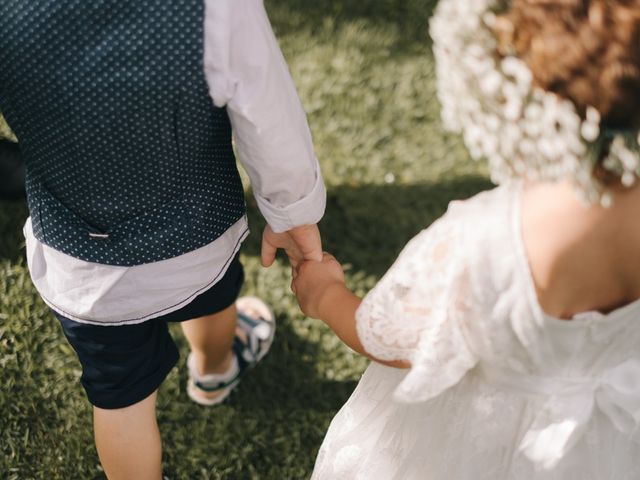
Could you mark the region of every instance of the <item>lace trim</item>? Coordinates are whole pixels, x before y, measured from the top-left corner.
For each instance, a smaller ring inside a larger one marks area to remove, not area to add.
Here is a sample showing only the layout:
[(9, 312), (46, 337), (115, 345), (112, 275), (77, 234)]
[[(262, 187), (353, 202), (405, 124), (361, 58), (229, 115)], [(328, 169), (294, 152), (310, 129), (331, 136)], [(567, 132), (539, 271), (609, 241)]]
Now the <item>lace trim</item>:
[(366, 296), (356, 314), (357, 331), (365, 350), (376, 358), (387, 361), (408, 360), (414, 366), (398, 392), (423, 397), (427, 395), (431, 396), (456, 383), (476, 361), (470, 351), (460, 326), (462, 320), (468, 310), (468, 297), (472, 290), (467, 287), (464, 258), (465, 252), (461, 241), (460, 222), (453, 219), (447, 214), (409, 242), (395, 263), (370, 293)]

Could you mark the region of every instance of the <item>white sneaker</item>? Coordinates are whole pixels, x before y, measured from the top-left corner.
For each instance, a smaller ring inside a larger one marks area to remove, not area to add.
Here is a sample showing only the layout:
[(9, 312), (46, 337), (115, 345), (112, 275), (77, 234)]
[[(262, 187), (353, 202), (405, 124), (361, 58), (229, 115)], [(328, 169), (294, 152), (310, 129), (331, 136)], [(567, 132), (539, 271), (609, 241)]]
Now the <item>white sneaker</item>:
[(197, 370), (194, 357), (190, 353), (187, 362), (189, 373), (189, 378), (187, 386), (187, 393), (192, 400), (200, 405), (211, 406), (222, 403), (237, 385), (242, 377), (260, 361), (268, 352), (273, 342), (276, 328), (275, 317), (272, 311), (263, 301), (256, 297), (241, 297), (236, 302), (238, 314), (236, 333), (232, 348), (234, 355), (228, 371), (222, 374), (213, 374), (201, 375)]

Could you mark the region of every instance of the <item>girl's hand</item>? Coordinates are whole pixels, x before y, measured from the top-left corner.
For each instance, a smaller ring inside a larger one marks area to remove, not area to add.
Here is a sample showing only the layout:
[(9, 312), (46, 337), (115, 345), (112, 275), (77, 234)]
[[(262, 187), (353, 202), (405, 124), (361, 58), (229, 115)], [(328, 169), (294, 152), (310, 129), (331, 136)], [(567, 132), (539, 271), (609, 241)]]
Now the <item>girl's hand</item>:
[(336, 291), (346, 290), (344, 273), (341, 265), (331, 254), (324, 253), (322, 261), (307, 261), (300, 263), (293, 273), (292, 289), (296, 296), (302, 310), (304, 314), (310, 317), (322, 319), (323, 305), (330, 300), (331, 292)]

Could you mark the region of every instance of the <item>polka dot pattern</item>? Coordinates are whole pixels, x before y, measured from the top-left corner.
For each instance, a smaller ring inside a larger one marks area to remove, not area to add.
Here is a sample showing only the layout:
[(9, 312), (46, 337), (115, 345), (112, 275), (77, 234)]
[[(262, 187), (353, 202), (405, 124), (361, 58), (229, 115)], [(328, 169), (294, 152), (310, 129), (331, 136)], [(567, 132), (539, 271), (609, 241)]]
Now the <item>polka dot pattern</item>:
[(0, 108), (17, 135), (27, 164), (27, 191), (35, 237), (49, 246), (77, 258), (102, 264), (130, 266), (172, 258), (206, 245), (221, 235), (245, 213), (244, 196), (232, 149), (230, 124), (226, 111), (212, 105), (203, 69), (203, 0), (33, 0), (1, 0), (0, 15)]

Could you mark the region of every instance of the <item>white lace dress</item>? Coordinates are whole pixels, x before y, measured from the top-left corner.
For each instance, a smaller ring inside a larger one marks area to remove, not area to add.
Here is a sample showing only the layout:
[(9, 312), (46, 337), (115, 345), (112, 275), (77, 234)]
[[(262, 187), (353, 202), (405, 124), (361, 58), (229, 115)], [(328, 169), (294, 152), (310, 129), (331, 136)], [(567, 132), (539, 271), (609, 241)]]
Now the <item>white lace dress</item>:
[(548, 317), (538, 304), (520, 232), (520, 185), (503, 186), (463, 202), (452, 202), (447, 214), (411, 241), (386, 275), (366, 297), (356, 316), (359, 335), (366, 350), (382, 360), (411, 359), (411, 370), (394, 369), (373, 363), (366, 371), (354, 393), (333, 420), (317, 458), (313, 479), (409, 480), (414, 479), (447, 480), (553, 479), (572, 480), (640, 479), (640, 435), (635, 435), (640, 417), (640, 301), (606, 315), (594, 312), (577, 315), (571, 322)]

